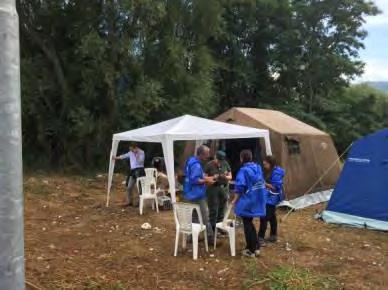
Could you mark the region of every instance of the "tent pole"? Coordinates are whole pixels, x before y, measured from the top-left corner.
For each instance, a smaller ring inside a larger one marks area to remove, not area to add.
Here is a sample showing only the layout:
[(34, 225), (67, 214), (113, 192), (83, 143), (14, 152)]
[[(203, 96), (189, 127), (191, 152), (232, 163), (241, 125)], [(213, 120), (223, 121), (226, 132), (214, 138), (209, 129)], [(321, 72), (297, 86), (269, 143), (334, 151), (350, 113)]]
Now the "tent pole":
[(112, 140), (112, 145), (110, 154), (108, 174), (107, 194), (106, 205), (106, 207), (109, 207), (111, 194), (111, 189), (113, 178), (114, 169), (115, 165), (115, 160), (113, 160), (113, 156), (116, 156), (117, 154), (117, 150), (119, 141), (115, 140)]
[(176, 201), (175, 179), (174, 160), (174, 140), (172, 140), (167, 137), (166, 136), (162, 142), (163, 152), (163, 153), (165, 160), (165, 164), (167, 172), (169, 187), (170, 192), (172, 201), (174, 204)]
[(19, 26), (15, 0), (1, 0), (0, 3), (0, 289), (25, 289), (24, 264), (23, 210), (22, 153), (21, 114), (20, 89), (20, 65), (19, 42)]

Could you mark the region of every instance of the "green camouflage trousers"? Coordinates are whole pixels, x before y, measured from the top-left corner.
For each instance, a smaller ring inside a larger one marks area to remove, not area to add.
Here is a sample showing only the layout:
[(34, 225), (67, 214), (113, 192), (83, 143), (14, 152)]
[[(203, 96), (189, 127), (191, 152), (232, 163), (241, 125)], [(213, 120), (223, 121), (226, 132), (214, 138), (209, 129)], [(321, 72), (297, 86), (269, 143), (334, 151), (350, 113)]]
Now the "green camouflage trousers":
[(214, 229), (217, 222), (221, 222), (223, 220), (228, 198), (229, 193), (228, 186), (220, 187), (222, 186), (209, 186), (206, 193), (207, 195), (207, 200), (209, 212), (209, 221), (213, 229)]

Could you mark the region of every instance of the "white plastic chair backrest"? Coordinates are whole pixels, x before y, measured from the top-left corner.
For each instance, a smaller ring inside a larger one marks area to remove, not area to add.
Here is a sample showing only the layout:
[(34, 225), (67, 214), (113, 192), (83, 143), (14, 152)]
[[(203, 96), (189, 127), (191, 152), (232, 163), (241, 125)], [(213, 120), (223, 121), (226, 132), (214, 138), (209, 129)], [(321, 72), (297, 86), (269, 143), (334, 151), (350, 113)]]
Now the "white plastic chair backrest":
[(155, 168), (145, 168), (144, 171), (145, 169), (145, 173), (146, 177), (150, 178), (154, 178), (156, 181), (157, 177), (157, 169)]
[(192, 231), (192, 221), (193, 211), (196, 210), (198, 215), (201, 226), (203, 225), (202, 215), (201, 214), (199, 205), (188, 203), (174, 203), (173, 208), (174, 206), (174, 216), (176, 224), (180, 226), (179, 227), (181, 231), (190, 232)]
[(152, 191), (151, 187), (152, 181), (148, 178), (144, 176), (145, 177), (141, 177), (137, 178), (137, 186), (139, 193), (141, 187), (141, 194), (144, 195), (152, 195)]
[(224, 226), (226, 226), (228, 221), (229, 216), (232, 210), (233, 206), (232, 204), (229, 204), (224, 214), (224, 217), (222, 222)]

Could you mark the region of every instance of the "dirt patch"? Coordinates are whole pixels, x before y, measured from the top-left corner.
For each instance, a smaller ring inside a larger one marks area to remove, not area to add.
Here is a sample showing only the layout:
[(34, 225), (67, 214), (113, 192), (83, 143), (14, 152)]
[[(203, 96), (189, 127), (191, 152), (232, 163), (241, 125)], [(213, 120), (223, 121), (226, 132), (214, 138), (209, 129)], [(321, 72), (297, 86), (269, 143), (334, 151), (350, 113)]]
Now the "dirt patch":
[[(308, 269), (310, 273), (335, 279), (339, 289), (388, 289), (388, 283), (388, 234), (366, 230), (337, 227), (325, 224), (312, 218), (313, 214), (323, 206), (314, 207), (291, 214), (280, 226), (279, 243), (263, 248), (262, 257), (248, 264), (246, 259), (239, 256), (231, 258), (227, 239), (222, 239), (216, 250), (209, 254), (205, 253), (203, 243), (200, 243), (199, 260), (193, 262), (191, 250), (180, 251), (177, 257), (173, 257), (175, 230), (172, 211), (161, 211), (158, 215), (147, 207), (143, 216), (139, 215), (137, 207), (124, 209), (119, 206), (124, 193), (121, 183), (124, 179), (121, 175), (115, 177), (116, 182), (112, 205), (108, 208), (104, 207), (106, 182), (105, 176), (93, 178), (33, 175), (25, 178), (25, 208), (26, 280), (42, 289), (241, 289), (253, 284), (252, 289), (265, 289), (266, 283), (252, 283), (252, 266), (258, 282), (274, 269), (283, 266)], [(237, 250), (244, 247), (243, 229), (237, 228)], [(145, 221), (152, 225), (152, 230), (144, 230), (140, 227)]]

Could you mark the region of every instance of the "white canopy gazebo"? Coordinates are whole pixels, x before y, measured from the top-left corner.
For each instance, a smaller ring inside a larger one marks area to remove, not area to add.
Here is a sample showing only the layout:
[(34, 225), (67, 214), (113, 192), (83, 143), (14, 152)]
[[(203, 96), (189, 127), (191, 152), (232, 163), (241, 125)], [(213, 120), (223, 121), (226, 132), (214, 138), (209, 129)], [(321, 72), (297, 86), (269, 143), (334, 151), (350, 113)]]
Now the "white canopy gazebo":
[(112, 146), (110, 155), (110, 159), (108, 180), (107, 199), (106, 205), (109, 206), (110, 194), (115, 163), (112, 157), (117, 155), (118, 142), (123, 141), (149, 142), (162, 143), (163, 151), (166, 167), (171, 197), (173, 202), (176, 202), (175, 189), (175, 182), (173, 141), (197, 140), (195, 141), (206, 140), (249, 138), (264, 138), (266, 151), (267, 156), (272, 154), (270, 144), (269, 131), (265, 129), (259, 129), (226, 123), (188, 115), (179, 117), (152, 125), (133, 130), (115, 134), (113, 136)]

